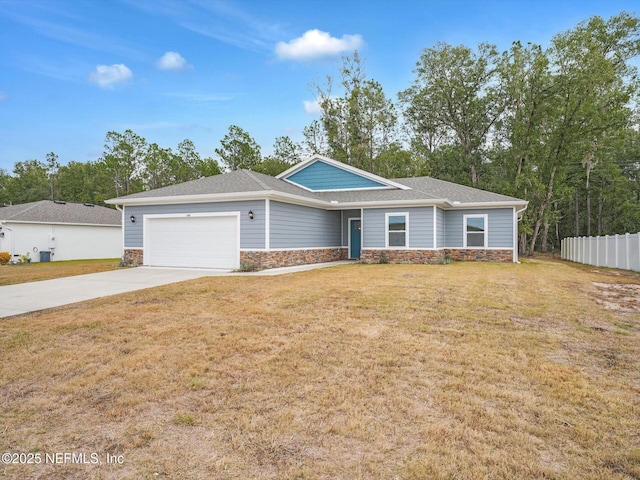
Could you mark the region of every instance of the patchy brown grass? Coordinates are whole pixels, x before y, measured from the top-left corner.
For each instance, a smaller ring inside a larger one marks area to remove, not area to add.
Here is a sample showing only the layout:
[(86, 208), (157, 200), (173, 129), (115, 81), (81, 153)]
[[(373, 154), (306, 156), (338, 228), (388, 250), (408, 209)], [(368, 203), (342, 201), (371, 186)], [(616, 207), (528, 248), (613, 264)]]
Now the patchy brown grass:
[(66, 277), (84, 274), (101, 272), (115, 269), (119, 259), (99, 259), (95, 260), (80, 260), (66, 261), (44, 262), (36, 262), (24, 265), (12, 265), (0, 266), (0, 286)]
[(0, 452), (76, 452), (123, 455), (124, 465), (0, 465), (0, 477), (25, 478), (379, 479), (640, 479), (640, 314), (606, 309), (596, 302), (595, 284), (640, 283), (639, 276), (617, 276), (609, 271), (591, 271), (558, 261), (530, 260), (520, 265), (458, 263), (444, 266), (350, 265), (277, 277), (234, 277), (201, 279), (0, 321)]

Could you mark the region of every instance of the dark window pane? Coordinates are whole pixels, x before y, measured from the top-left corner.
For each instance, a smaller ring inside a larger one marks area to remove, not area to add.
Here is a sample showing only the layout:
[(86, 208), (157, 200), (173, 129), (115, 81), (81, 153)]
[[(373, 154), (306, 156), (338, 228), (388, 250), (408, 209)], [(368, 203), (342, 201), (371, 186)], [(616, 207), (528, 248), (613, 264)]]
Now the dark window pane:
[(484, 232), (478, 233), (469, 232), (468, 234), (467, 232), (467, 247), (484, 247)]
[(467, 221), (467, 231), (470, 232), (484, 232), (485, 228), (484, 223), (484, 218), (480, 217), (481, 218), (468, 218)]
[(401, 246), (406, 246), (406, 233), (404, 232), (390, 232), (389, 235), (389, 245), (390, 247)]
[(404, 215), (400, 216), (389, 216), (389, 230), (392, 231), (406, 230), (406, 219)]

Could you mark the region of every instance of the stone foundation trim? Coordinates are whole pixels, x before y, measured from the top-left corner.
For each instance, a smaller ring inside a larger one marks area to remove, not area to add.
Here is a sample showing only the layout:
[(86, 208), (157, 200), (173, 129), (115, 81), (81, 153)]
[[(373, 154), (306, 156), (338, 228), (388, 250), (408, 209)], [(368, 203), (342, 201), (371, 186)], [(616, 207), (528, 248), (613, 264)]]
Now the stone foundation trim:
[(514, 260), (514, 253), (512, 249), (448, 249), (443, 249), (432, 250), (406, 249), (362, 249), (360, 260), (364, 263), (379, 263), (384, 254), (386, 254), (386, 262), (391, 263), (418, 264), (439, 264), (444, 262), (448, 259), (455, 261), (483, 261), (507, 263), (512, 263)]
[(249, 263), (258, 268), (274, 268), (327, 262), (343, 260), (347, 260), (349, 250), (345, 247), (335, 247), (333, 248), (301, 249), (297, 250), (242, 250), (240, 253), (240, 264)]
[(125, 248), (123, 258), (125, 264), (138, 265), (138, 266), (143, 264), (143, 249), (129, 249)]

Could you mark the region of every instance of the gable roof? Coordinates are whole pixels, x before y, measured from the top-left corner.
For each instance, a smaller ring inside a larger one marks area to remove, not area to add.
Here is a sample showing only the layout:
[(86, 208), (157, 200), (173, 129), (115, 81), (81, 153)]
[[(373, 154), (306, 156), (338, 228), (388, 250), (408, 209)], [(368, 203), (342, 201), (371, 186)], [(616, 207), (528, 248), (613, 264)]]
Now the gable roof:
[(114, 209), (88, 204), (43, 200), (23, 204), (0, 207), (0, 221), (65, 224), (92, 225), (100, 225), (121, 226), (122, 214)]
[[(320, 155), (314, 155), (276, 176), (277, 179), (285, 180), (310, 191), (336, 191), (370, 189), (391, 188), (407, 189), (408, 188), (391, 180)], [(320, 168), (325, 178), (314, 181), (310, 177), (314, 176)], [(336, 177), (340, 178), (336, 182)]]
[[(378, 206), (423, 205), (437, 205), (443, 208), (458, 208), (508, 206), (527, 206), (527, 201), (427, 177), (404, 178), (391, 180), (383, 179), (388, 183), (386, 188), (344, 189), (313, 191), (283, 179), (287, 172), (275, 177), (247, 170), (236, 170), (227, 173), (108, 200), (109, 204), (131, 205), (191, 203), (258, 199), (269, 198), (275, 200), (312, 206), (328, 209), (340, 209)], [(300, 171), (292, 168), (288, 172)], [(351, 170), (361, 171), (350, 166)]]

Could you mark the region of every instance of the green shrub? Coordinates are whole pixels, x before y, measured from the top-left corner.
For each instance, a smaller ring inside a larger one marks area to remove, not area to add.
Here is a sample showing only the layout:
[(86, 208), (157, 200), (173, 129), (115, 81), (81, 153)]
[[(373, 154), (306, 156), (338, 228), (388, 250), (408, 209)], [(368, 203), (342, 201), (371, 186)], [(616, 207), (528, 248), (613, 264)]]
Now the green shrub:
[(380, 257), (378, 261), (378, 264), (388, 264), (389, 262), (389, 260), (387, 252), (383, 251), (382, 250)]
[(257, 265), (251, 262), (244, 260), (242, 261), (241, 261), (239, 269), (236, 271), (243, 272), (250, 272), (259, 271), (261, 268)]
[(453, 259), (449, 253), (448, 252), (440, 258), (440, 264), (449, 264), (453, 262)]

